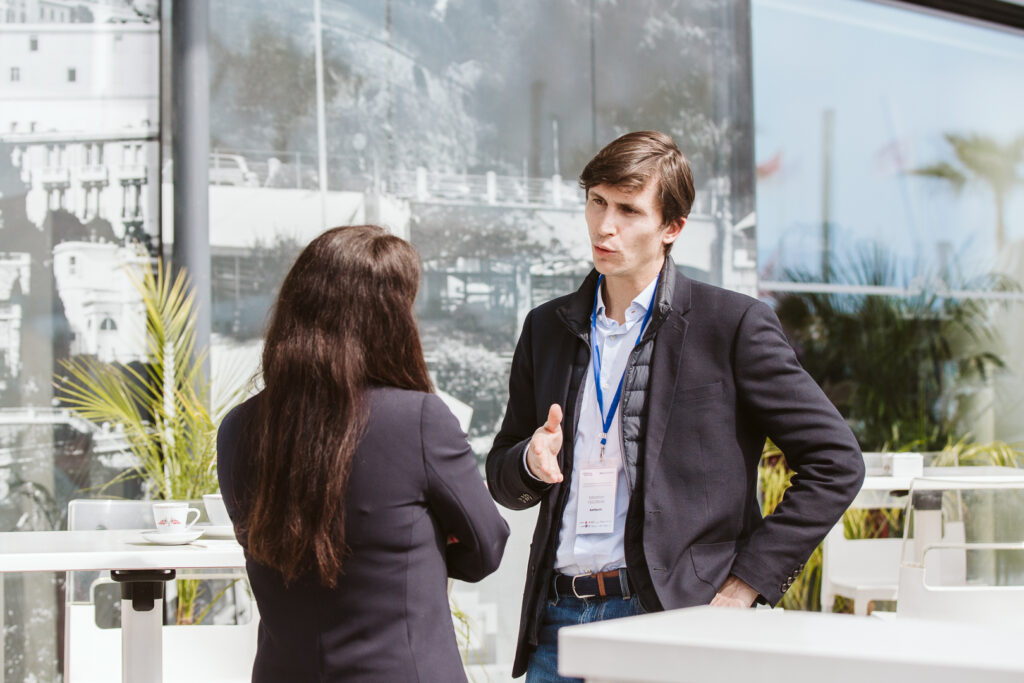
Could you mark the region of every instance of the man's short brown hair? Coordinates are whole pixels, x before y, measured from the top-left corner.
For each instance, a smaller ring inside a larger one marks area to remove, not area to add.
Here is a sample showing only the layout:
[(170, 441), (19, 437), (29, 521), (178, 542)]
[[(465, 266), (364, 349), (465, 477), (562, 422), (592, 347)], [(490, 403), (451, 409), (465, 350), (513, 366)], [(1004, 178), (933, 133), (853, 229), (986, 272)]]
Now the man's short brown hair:
[(658, 183), (657, 195), (662, 215), (662, 225), (666, 226), (689, 215), (695, 196), (693, 176), (688, 161), (668, 135), (655, 131), (638, 131), (624, 135), (605, 146), (586, 166), (580, 176), (579, 184), (586, 191), (595, 186), (603, 184), (621, 188), (642, 189), (650, 179), (656, 178)]

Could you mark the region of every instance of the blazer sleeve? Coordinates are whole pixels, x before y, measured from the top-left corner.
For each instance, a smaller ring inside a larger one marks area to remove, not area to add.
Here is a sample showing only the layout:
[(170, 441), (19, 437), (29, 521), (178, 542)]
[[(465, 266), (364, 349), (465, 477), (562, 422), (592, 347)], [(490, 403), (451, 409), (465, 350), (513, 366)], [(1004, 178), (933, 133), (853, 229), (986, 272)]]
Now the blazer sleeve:
[(226, 415), (217, 431), (216, 443), (217, 457), (216, 462), (218, 482), (228, 514), (233, 523), (238, 522), (241, 516), (241, 504), (237, 481), (236, 460), (239, 449), (239, 444), (244, 430), (243, 419), (247, 403), (234, 408)]
[(476, 460), (456, 419), (441, 399), (432, 394), (425, 397), (422, 408), (420, 425), (427, 485), (427, 502), (445, 537), (454, 536), (458, 541), (446, 545), (446, 560), (449, 577), (470, 582), (478, 581), (496, 570), (500, 563), (509, 533), (509, 527), (488, 494), (478, 470)]
[(864, 476), (863, 456), (852, 431), (818, 385), (800, 365), (773, 311), (763, 302), (755, 302), (744, 313), (736, 333), (734, 365), (739, 399), (744, 405), (745, 411), (784, 453), (788, 464), (795, 472), (791, 486), (774, 512), (765, 519), (740, 550), (731, 572), (756, 589), (771, 604), (777, 603), (801, 570), (804, 562), (847, 508), (859, 490)]
[(552, 485), (532, 477), (526, 470), (524, 459), (525, 450), (534, 432), (541, 424), (536, 421), (538, 413), (535, 399), (532, 354), (532, 331), (533, 311), (527, 316), (513, 356), (509, 381), (509, 398), (501, 427), (486, 460), (486, 473), (490, 493), (499, 504), (514, 510), (525, 509), (537, 504)]

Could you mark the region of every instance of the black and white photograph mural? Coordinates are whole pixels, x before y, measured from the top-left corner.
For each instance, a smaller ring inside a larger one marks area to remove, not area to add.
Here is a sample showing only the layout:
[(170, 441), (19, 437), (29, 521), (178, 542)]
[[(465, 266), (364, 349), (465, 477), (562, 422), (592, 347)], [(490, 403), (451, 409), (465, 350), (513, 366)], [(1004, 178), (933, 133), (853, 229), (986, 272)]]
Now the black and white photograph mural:
[[(540, 302), (575, 289), (591, 267), (578, 175), (584, 163), (607, 142), (630, 130), (655, 129), (670, 133), (694, 165), (697, 199), (673, 258), (692, 277), (754, 294), (755, 288), (752, 125), (747, 3), (730, 0), (695, 3), (652, 0), (626, 3), (579, 1), (509, 3), (430, 2), (323, 2), (322, 12), (324, 124), (329, 222), (376, 221), (414, 242), (424, 259), (424, 279), (419, 305), (424, 343), (438, 387), (472, 409), (469, 432), (484, 453), (504, 407), (505, 368), (525, 313)], [(294, 195), (319, 187), (313, 8), (266, 3), (215, 3), (211, 22), (223, 28), (212, 35), (212, 150), (255, 175), (248, 193)], [(276, 277), (267, 277), (267, 262), (300, 248), (319, 225), (320, 199), (270, 220), (263, 202), (252, 202), (218, 226), (216, 200), (212, 197), (211, 235), (215, 252), (217, 328), (240, 341), (257, 336), (272, 291), (288, 263), (285, 257), (273, 266)]]

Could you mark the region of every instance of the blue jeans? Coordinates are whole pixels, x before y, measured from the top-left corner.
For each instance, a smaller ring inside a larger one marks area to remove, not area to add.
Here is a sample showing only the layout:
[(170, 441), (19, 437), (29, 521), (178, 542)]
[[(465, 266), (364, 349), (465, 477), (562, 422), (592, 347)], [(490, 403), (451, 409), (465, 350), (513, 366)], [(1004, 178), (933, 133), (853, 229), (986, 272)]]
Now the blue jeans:
[(560, 627), (632, 616), (645, 613), (637, 596), (625, 600), (621, 597), (589, 598), (562, 597), (557, 600), (548, 599), (538, 639), (538, 647), (530, 657), (525, 683), (582, 683), (582, 679), (561, 677), (557, 670), (557, 633)]

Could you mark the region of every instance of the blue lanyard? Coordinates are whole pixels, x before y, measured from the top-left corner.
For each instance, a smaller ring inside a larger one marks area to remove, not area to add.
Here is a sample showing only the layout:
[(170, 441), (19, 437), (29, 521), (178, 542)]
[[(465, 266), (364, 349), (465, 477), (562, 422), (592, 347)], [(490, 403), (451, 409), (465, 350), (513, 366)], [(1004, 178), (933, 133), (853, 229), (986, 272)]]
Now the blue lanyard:
[[(620, 379), (607, 414), (604, 409), (603, 392), (601, 386), (601, 358), (600, 349), (597, 343), (597, 313), (598, 297), (604, 277), (602, 274), (598, 279), (591, 319), (591, 338), (594, 382), (602, 424), (602, 430), (600, 456), (602, 460), (607, 440), (607, 435), (610, 428), (620, 400), (624, 381), (625, 369)], [(657, 282), (660, 278), (660, 273), (656, 280), (650, 303), (641, 324), (634, 346), (638, 344), (651, 317), (657, 292)]]

